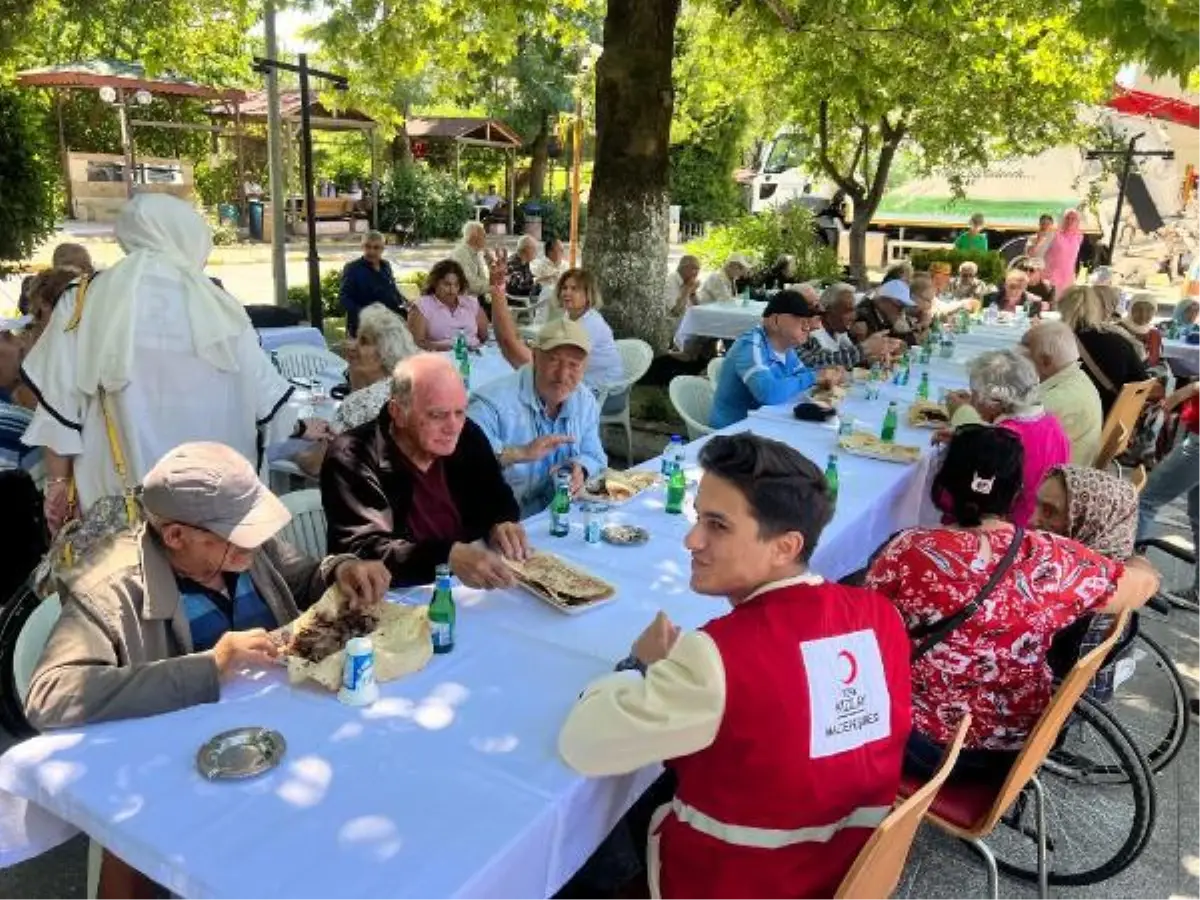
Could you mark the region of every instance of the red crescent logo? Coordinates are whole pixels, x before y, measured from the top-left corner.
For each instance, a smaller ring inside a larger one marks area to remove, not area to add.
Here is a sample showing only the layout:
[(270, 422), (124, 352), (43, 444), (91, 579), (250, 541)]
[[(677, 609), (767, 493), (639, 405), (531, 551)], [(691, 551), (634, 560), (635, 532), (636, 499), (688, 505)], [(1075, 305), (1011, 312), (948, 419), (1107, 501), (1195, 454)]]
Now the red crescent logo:
[(858, 665), (856, 659), (849, 651), (843, 650), (838, 653), (838, 658), (845, 658), (849, 665), (849, 673), (847, 677), (843, 679), (843, 683), (848, 685), (854, 682), (858, 673)]

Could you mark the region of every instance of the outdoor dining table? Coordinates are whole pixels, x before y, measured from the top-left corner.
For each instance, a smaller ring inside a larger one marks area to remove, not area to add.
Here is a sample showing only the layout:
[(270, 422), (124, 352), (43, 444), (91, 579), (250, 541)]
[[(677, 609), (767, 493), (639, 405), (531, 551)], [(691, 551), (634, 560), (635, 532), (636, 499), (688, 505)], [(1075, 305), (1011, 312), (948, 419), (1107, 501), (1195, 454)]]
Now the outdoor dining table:
[(682, 348), (689, 338), (702, 337), (732, 340), (759, 323), (766, 307), (766, 301), (736, 300), (689, 306), (682, 317), (674, 338), (676, 345)]
[(1176, 377), (1196, 378), (1200, 371), (1200, 344), (1193, 343), (1177, 339), (1164, 339), (1162, 346), (1162, 355)]
[(322, 332), (315, 328), (301, 325), (297, 326), (270, 327), (257, 329), (259, 336), (260, 345), (267, 351), (275, 350), (285, 345), (308, 345), (327, 350), (327, 343)]
[[(221, 701), (159, 716), (49, 732), (16, 746), (0, 758), (0, 865), (9, 865), (51, 848), (81, 829), (124, 861), (181, 896), (552, 896), (577, 870), (660, 771), (656, 765), (622, 777), (587, 779), (567, 768), (557, 756), (556, 734), (577, 695), (589, 681), (608, 672), (660, 608), (687, 629), (725, 612), (724, 599), (694, 595), (689, 588), (690, 560), (682, 541), (694, 521), (694, 487), (681, 515), (668, 515), (661, 484), (608, 511), (607, 521), (643, 525), (651, 539), (638, 548), (587, 544), (577, 515), (567, 538), (552, 538), (546, 513), (525, 520), (532, 543), (581, 565), (617, 588), (614, 602), (576, 616), (563, 615), (522, 590), (454, 590), (459, 607), (456, 648), (410, 676), (381, 686), (381, 700), (365, 708), (346, 707), (318, 688), (289, 686), (282, 670), (253, 671), (223, 687)], [(879, 542), (921, 519), (927, 467), (843, 456), (837, 510), (812, 559), (813, 570), (836, 579), (864, 565)], [(288, 751), (278, 768), (245, 782), (209, 783), (195, 769), (196, 750), (213, 734), (244, 724), (271, 727), (283, 734)], [(781, 408), (768, 408), (718, 433), (749, 432), (787, 442), (821, 466), (837, 444), (836, 428), (788, 419)], [(883, 401), (849, 396), (843, 408), (873, 429), (889, 398), (910, 399), (916, 387), (883, 386)], [(697, 455), (710, 436), (687, 445), (685, 467), (692, 484), (699, 478)], [(902, 420), (897, 440), (927, 444), (929, 432), (910, 430)], [(399, 602), (426, 602), (428, 587), (396, 593)]]

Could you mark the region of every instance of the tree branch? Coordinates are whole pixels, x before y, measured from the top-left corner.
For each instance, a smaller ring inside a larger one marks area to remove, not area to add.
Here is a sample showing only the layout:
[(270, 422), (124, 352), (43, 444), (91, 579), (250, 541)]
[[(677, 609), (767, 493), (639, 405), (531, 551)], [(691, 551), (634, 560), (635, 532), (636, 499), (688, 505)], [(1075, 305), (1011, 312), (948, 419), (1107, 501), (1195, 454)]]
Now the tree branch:
[(823, 169), (834, 181), (837, 185), (856, 201), (860, 201), (864, 193), (864, 189), (853, 178), (853, 167), (850, 173), (850, 177), (843, 176), (837, 169), (829, 155), (828, 126), (828, 99), (823, 99), (819, 102), (818, 117), (818, 150), (819, 160)]
[(877, 209), (887, 185), (888, 178), (893, 160), (906, 131), (904, 124), (893, 127), (888, 124), (885, 117), (881, 117), (881, 132), (886, 131), (887, 136), (881, 146), (876, 165), (875, 173), (864, 205), (871, 214)]

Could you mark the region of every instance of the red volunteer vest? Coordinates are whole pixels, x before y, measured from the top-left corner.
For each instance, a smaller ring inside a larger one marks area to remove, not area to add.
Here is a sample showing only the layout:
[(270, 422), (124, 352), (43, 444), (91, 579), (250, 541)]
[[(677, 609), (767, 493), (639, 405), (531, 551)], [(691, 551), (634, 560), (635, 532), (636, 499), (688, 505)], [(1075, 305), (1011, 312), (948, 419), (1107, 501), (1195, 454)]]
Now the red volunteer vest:
[(707, 749), (669, 762), (679, 779), (676, 797), (660, 828), (660, 889), (663, 897), (829, 897), (895, 799), (910, 722), (910, 643), (898, 613), (884, 597), (869, 591), (832, 584), (784, 586), (749, 601), (703, 627), (719, 649), (726, 676), (726, 705), (717, 738)]

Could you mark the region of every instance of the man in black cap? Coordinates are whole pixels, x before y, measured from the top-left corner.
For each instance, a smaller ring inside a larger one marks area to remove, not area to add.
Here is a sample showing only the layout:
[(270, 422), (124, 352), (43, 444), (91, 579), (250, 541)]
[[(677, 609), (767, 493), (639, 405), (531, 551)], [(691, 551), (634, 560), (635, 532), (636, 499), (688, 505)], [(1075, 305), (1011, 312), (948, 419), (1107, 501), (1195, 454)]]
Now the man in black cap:
[(739, 336), (728, 352), (721, 370), (713, 402), (710, 423), (714, 428), (722, 428), (744, 419), (750, 411), (761, 406), (785, 402), (816, 384), (829, 387), (840, 383), (845, 372), (838, 368), (823, 369), (819, 374), (807, 368), (798, 357), (796, 349), (805, 343), (812, 329), (820, 327), (821, 309), (815, 301), (794, 290), (785, 290), (773, 295), (764, 310), (762, 323)]

